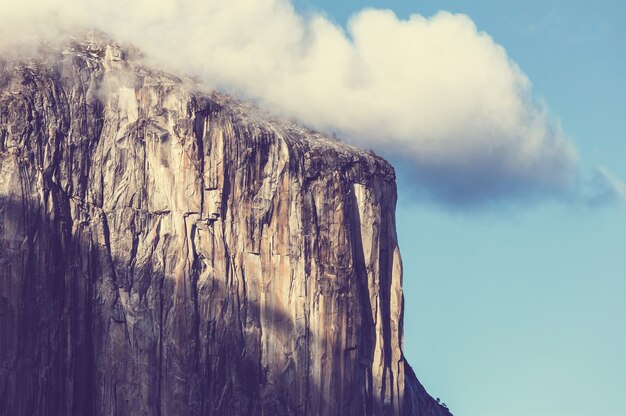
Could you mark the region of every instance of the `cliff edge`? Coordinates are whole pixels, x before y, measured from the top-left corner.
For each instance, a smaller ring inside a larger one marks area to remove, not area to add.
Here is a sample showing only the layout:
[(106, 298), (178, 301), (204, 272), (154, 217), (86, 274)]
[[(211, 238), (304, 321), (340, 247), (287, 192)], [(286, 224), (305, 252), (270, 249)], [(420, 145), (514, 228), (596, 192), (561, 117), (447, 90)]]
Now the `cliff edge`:
[(450, 416), (449, 412), (426, 394), (402, 355), (403, 315), (402, 272), (395, 228), (396, 181), (391, 165), (375, 155), (274, 118), (251, 106), (216, 92), (205, 91), (174, 76), (144, 66), (115, 43), (93, 38), (56, 48), (45, 48), (34, 58), (0, 59), (0, 374), (0, 415), (397, 415)]

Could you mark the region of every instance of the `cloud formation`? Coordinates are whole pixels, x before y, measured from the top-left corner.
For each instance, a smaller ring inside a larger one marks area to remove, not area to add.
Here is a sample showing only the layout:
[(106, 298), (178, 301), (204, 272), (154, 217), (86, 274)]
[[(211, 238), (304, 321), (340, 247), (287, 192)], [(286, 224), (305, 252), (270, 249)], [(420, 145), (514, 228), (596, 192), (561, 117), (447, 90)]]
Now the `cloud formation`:
[(403, 165), (418, 188), (441, 201), (458, 205), (476, 204), (529, 194), (567, 192), (575, 183), (577, 164), (576, 150), (542, 102), (534, 98), (529, 80), (503, 48), (487, 34), (478, 30), (472, 20), (464, 15), (441, 12), (429, 18), (414, 14), (404, 21), (388, 10), (367, 9), (354, 14), (344, 30), (320, 14), (300, 15), (288, 0), (137, 0), (130, 2), (119, 0), (23, 0), (16, 6), (2, 6), (5, 21), (39, 18), (48, 21), (52, 12), (58, 21), (98, 27), (119, 39), (135, 44), (156, 61), (172, 70), (199, 77), (211, 86), (254, 100), (277, 114), (294, 118), (315, 129), (334, 133), (357, 145), (371, 148)]

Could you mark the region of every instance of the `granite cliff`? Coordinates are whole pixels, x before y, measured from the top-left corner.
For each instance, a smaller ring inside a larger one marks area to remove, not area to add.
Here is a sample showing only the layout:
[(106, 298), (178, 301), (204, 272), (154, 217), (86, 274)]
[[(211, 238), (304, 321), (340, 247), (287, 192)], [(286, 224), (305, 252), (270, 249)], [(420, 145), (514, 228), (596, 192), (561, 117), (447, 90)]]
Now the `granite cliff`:
[(378, 156), (266, 115), (255, 107), (145, 66), (114, 42), (93, 38), (59, 47), (43, 47), (34, 58), (0, 58), (0, 415), (451, 415), (425, 392), (402, 355), (403, 318), (402, 272), (395, 228), (395, 180), (393, 168)]

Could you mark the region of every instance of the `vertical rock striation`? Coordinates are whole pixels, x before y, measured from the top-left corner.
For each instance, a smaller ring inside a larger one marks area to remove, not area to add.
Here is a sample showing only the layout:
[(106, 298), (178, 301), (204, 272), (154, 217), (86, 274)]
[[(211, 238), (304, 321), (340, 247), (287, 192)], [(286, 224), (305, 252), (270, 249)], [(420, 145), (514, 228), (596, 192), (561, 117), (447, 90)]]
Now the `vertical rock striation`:
[(426, 394), (402, 355), (402, 271), (395, 230), (395, 187), (393, 167), (375, 155), (272, 118), (253, 107), (214, 92), (203, 92), (175, 77), (142, 66), (112, 42), (89, 40), (58, 49), (46, 48), (36, 59), (0, 60), (0, 415), (395, 415), (449, 416), (449, 412)]

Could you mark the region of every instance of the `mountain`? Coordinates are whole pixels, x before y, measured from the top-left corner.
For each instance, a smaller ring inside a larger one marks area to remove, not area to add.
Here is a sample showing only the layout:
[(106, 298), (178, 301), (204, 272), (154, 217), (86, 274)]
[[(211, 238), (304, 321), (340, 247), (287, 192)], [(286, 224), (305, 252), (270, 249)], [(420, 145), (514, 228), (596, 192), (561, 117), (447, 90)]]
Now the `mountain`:
[(0, 415), (396, 415), (451, 416), (447, 409), (428, 395), (405, 360), (402, 351), (403, 321), (402, 269), (395, 228), (396, 187), (393, 168), (378, 156), (267, 115), (254, 106), (144, 65), (135, 52), (94, 34), (59, 47), (44, 46), (33, 56), (0, 58), (0, 358)]

